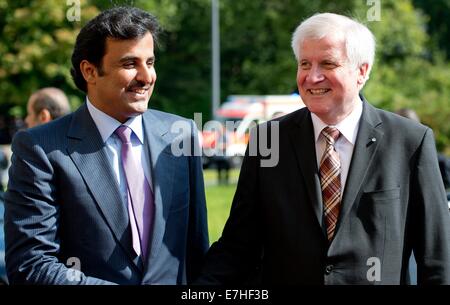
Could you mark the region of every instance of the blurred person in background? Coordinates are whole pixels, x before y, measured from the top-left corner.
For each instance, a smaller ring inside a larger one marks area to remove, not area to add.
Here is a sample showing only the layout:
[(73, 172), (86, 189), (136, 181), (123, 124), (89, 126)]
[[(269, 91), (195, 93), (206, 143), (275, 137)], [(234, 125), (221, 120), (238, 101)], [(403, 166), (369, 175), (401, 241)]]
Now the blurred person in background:
[(29, 99), (27, 105), (27, 115), (25, 119), (26, 127), (31, 128), (46, 123), (70, 113), (70, 105), (67, 97), (63, 91), (57, 88), (51, 87), (47, 87), (39, 90), (32, 94)]
[(3, 181), (5, 172), (3, 172), (7, 169), (8, 163), (8, 158), (2, 147), (0, 145), (0, 284), (7, 283), (7, 279), (6, 275), (4, 255), (5, 255), (4, 232), (3, 228), (4, 210), (4, 188)]
[[(438, 153), (438, 159), (439, 167), (444, 185), (446, 189), (450, 189), (450, 159), (446, 156), (444, 154)], [(402, 116), (413, 120), (419, 123), (421, 122), (419, 117), (416, 112), (412, 109), (408, 108), (402, 108), (396, 111), (397, 114)]]
[(0, 200), (4, 199), (3, 198), (4, 187), (6, 187), (3, 184), (3, 172), (8, 166), (8, 159), (6, 154), (0, 146)]

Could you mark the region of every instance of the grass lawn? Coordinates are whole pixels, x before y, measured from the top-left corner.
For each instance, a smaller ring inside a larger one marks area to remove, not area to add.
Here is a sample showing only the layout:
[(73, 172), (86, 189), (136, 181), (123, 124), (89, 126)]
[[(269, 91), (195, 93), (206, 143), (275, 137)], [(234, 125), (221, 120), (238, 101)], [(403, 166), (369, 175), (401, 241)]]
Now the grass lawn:
[(208, 215), (209, 239), (211, 244), (219, 238), (222, 232), (225, 223), (229, 215), (231, 204), (236, 188), (236, 184), (239, 173), (239, 170), (234, 170), (230, 171), (230, 183), (227, 185), (217, 185), (217, 174), (215, 170), (204, 170), (205, 187)]

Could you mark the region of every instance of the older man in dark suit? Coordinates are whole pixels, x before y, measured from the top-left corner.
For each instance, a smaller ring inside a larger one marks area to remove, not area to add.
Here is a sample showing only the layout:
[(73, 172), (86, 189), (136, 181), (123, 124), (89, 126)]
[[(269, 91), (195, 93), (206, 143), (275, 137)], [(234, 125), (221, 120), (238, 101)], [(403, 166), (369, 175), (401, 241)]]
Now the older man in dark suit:
[(255, 144), (251, 142), (243, 164), (230, 215), (221, 237), (209, 250), (199, 283), (210, 284), (254, 283), (254, 274), (258, 274), (260, 283), (269, 284), (404, 284), (412, 249), (418, 262), (418, 284), (450, 284), (450, 220), (443, 184), (440, 177), (432, 131), (423, 125), (371, 106), (359, 93), (368, 78), (374, 60), (375, 40), (372, 34), (364, 25), (344, 16), (327, 13), (312, 16), (300, 24), (293, 35), (292, 46), (298, 62), (297, 84), (303, 101), (307, 107), (261, 126), (252, 134), (252, 141), (267, 140), (260, 136), (270, 134), (269, 139), (278, 139), (279, 163), (266, 167), (263, 152), (254, 153)]
[[(73, 68), (72, 72), (76, 85), (87, 94), (86, 103), (70, 115), (17, 134), (12, 144), (13, 155), (5, 201), (6, 266), (10, 283), (63, 284), (186, 284), (198, 275), (200, 263), (208, 247), (205, 199), (200, 156), (174, 153), (171, 145), (182, 137), (187, 146), (194, 149), (198, 145), (194, 123), (179, 117), (146, 108), (156, 81), (154, 46), (158, 31), (158, 24), (151, 14), (135, 8), (119, 7), (105, 11), (89, 22), (79, 33), (72, 58)], [(181, 122), (191, 130), (180, 135), (171, 132), (172, 126)]]

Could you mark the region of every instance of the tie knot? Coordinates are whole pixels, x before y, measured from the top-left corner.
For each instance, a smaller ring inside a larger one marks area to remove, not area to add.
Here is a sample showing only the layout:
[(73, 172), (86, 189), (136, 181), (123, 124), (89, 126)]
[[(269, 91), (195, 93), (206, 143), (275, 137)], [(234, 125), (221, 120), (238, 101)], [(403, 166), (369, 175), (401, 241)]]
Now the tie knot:
[(336, 128), (327, 126), (322, 130), (322, 134), (323, 134), (328, 144), (334, 145), (335, 141), (339, 138), (340, 134), (339, 130)]
[(128, 126), (122, 125), (115, 130), (115, 134), (119, 137), (123, 144), (124, 143), (130, 143), (131, 141), (131, 135), (132, 131)]

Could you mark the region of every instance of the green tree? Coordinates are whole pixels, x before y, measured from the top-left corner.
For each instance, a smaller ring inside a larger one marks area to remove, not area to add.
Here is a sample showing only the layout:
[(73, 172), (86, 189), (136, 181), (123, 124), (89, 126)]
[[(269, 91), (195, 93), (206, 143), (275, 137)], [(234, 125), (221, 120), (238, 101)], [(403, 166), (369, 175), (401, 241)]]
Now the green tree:
[[(377, 39), (377, 53), (375, 65), (371, 77), (364, 89), (364, 93), (372, 103), (387, 110), (394, 111), (400, 108), (412, 108), (418, 113), (423, 123), (429, 126), (434, 130), (438, 149), (450, 153), (450, 127), (448, 123), (450, 116), (450, 65), (438, 52), (434, 52), (430, 42), (430, 38), (426, 31), (427, 18), (419, 10), (415, 9), (410, 0), (383, 0), (381, 10), (381, 20), (366, 23), (374, 33)], [(356, 5), (355, 14), (364, 19), (367, 8), (362, 5)]]
[[(210, 118), (211, 85), (211, 9), (209, 0), (160, 0), (145, 2), (144, 6), (157, 15), (161, 21), (164, 31), (161, 37), (161, 42), (156, 54), (157, 58), (156, 68), (158, 75), (158, 79), (154, 95), (151, 101), (153, 107), (179, 114), (185, 117), (193, 117), (194, 112), (200, 112), (206, 115), (206, 119)], [(167, 11), (162, 12), (158, 8), (163, 6), (166, 2), (172, 4), (167, 7)]]
[(98, 12), (96, 8), (87, 4), (82, 5), (81, 22), (69, 21), (67, 17), (67, 12), (71, 7), (67, 5), (66, 1), (54, 0), (34, 0), (30, 1), (16, 0), (0, 0), (0, 92), (2, 92), (0, 103), (21, 106), (19, 109), (23, 110), (29, 96), (32, 92), (43, 86), (55, 86), (61, 88), (69, 95), (71, 102), (75, 107), (81, 100), (80, 93), (76, 90), (70, 76), (70, 59), (74, 41), (80, 27), (84, 20), (89, 19)]
[(422, 10), (424, 14), (428, 16), (427, 28), (427, 32), (431, 37), (432, 42), (434, 47), (436, 47), (445, 54), (446, 58), (450, 60), (450, 0), (435, 0), (431, 1), (427, 0), (413, 0), (414, 5)]

